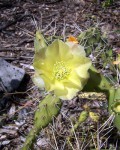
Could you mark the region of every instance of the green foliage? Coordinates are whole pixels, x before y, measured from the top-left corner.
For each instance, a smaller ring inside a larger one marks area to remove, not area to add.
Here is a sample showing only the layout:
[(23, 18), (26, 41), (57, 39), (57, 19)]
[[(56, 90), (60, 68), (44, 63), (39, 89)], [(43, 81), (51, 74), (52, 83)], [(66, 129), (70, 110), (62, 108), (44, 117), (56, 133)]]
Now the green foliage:
[(102, 3), (102, 7), (108, 7), (112, 5), (114, 1), (115, 0), (106, 0)]
[(96, 1), (99, 5), (101, 3), (103, 8), (108, 7), (112, 5), (113, 5), (114, 1), (115, 0), (104, 0), (102, 3), (102, 0), (95, 0), (95, 3)]
[(101, 36), (101, 32), (100, 32), (99, 28), (95, 27), (91, 28), (90, 28), (83, 32), (78, 36), (78, 39), (80, 43), (80, 45), (84, 46), (86, 51), (87, 55), (91, 54), (93, 51), (97, 51), (97, 53), (100, 49), (104, 48), (104, 45), (106, 45), (106, 39)]
[(111, 64), (110, 67), (110, 68), (113, 72), (114, 68), (112, 64), (113, 60), (112, 55), (113, 57), (113, 52), (111, 47), (108, 44), (107, 40), (106, 35), (101, 33), (100, 29), (97, 27), (92, 27), (94, 28), (89, 28), (89, 29), (81, 33), (78, 37), (78, 39), (81, 45), (85, 47), (86, 54), (89, 55), (91, 54), (96, 57), (95, 59), (96, 63), (100, 64), (102, 62), (103, 64), (102, 65), (104, 69), (107, 65), (107, 64)]
[(55, 96), (49, 95), (45, 97), (39, 104), (37, 111), (35, 113), (34, 122), (34, 126), (33, 128), (28, 135), (25, 143), (22, 149), (22, 150), (26, 150), (33, 149), (33, 145), (35, 140), (36, 140), (36, 138), (40, 131), (44, 128), (52, 121), (53, 117), (57, 116), (59, 113), (61, 107), (61, 103), (62, 104), (60, 99)]

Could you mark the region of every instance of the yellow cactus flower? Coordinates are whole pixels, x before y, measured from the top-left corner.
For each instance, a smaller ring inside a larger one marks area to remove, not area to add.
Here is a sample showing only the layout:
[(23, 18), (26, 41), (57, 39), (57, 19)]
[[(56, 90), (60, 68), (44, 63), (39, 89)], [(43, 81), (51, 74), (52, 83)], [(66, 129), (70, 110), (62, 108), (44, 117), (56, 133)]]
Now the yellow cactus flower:
[(60, 40), (55, 40), (52, 44), (47, 47), (43, 47), (38, 51), (36, 51), (34, 59), (34, 63), (33, 65), (35, 69), (35, 74), (33, 78), (34, 83), (40, 88), (42, 88), (42, 87), (46, 89), (46, 91), (53, 91), (55, 95), (64, 100), (68, 100), (72, 99), (76, 95), (78, 91), (82, 90), (87, 81), (89, 77), (88, 69), (89, 69), (91, 65), (91, 61), (85, 56), (85, 52), (82, 46), (79, 45), (72, 42), (67, 42), (65, 43)]

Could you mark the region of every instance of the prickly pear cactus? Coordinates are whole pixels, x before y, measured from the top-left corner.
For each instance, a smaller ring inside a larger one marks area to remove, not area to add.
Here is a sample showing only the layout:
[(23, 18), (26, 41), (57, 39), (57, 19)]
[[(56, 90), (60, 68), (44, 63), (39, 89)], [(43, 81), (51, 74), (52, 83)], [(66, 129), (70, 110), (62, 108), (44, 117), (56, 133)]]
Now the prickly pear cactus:
[(36, 53), (41, 51), (41, 49), (47, 47), (46, 42), (45, 44), (45, 40), (43, 36), (39, 30), (37, 32), (36, 30), (35, 40), (34, 38), (34, 43), (35, 51)]
[(49, 95), (45, 97), (39, 104), (38, 108), (35, 113), (34, 122), (34, 126), (32, 130), (30, 132), (26, 139), (26, 141), (22, 149), (22, 150), (26, 150), (33, 149), (33, 148), (34, 140), (35, 142), (37, 136), (41, 130), (42, 129), (44, 128), (52, 121), (53, 117), (57, 116), (59, 113), (61, 107), (61, 103), (62, 104), (60, 99), (55, 96)]
[(82, 44), (85, 48), (87, 55), (91, 54), (92, 51), (95, 50), (93, 51), (97, 50), (97, 51), (101, 49), (103, 47), (104, 47), (105, 42), (103, 40), (101, 37), (101, 33), (99, 29), (100, 28), (95, 27), (94, 28), (90, 28), (87, 30), (81, 33), (78, 37), (78, 39), (80, 43), (81, 46)]
[[(90, 28), (84, 32), (83, 32), (79, 35), (78, 39), (81, 45), (83, 45), (85, 48), (87, 55), (90, 55), (92, 52), (93, 56), (95, 52), (99, 53), (101, 49), (105, 48), (106, 47), (108, 51), (108, 46), (106, 46), (106, 39), (101, 33), (100, 29), (97, 27), (92, 27), (94, 28)], [(109, 82), (103, 75), (99, 73), (97, 69), (93, 66), (91, 66), (91, 68), (89, 70), (90, 77), (88, 81), (83, 90), (83, 91), (88, 92), (94, 92), (92, 91), (99, 92), (104, 92), (109, 100), (109, 89), (111, 88), (111, 84)], [(103, 60), (104, 63), (104, 59), (106, 62), (106, 53), (102, 53), (99, 58)], [(94, 120), (98, 120), (94, 117), (96, 116), (93, 116), (93, 111), (91, 114), (89, 111), (89, 116)]]
[(114, 120), (114, 124), (116, 128), (120, 131), (120, 87), (119, 87), (116, 89), (110, 85), (109, 81), (102, 75), (92, 66), (90, 70), (90, 78), (87, 83), (87, 85), (85, 86), (83, 90), (86, 91), (90, 92), (93, 91), (100, 92), (104, 92), (106, 94), (108, 101), (108, 109), (109, 113), (114, 115), (115, 119)]
[[(109, 113), (114, 115), (115, 119), (114, 120), (114, 125), (118, 128), (116, 129), (120, 130), (120, 88), (116, 89), (112, 86), (110, 82), (101, 74), (100, 74), (96, 68), (92, 66), (89, 71), (90, 77), (86, 85), (83, 90), (83, 91), (92, 92), (94, 91), (99, 92), (103, 92), (106, 94), (108, 101), (108, 109)], [(88, 56), (92, 51), (97, 51), (99, 52), (103, 47), (105, 52), (100, 56), (102, 61), (106, 63), (105, 64), (109, 62), (110, 65), (110, 58), (112, 55), (112, 51), (111, 51), (109, 46), (106, 46), (106, 44), (107, 42), (105, 37), (103, 36), (98, 28), (89, 28), (88, 30), (80, 34), (78, 38), (79, 42), (86, 47), (86, 52)], [(117, 61), (118, 64), (119, 60), (119, 58)], [(113, 69), (111, 68), (110, 68), (111, 70)], [(108, 61), (107, 60), (108, 58)]]
[[(108, 109), (110, 114), (113, 114), (115, 118), (114, 121), (115, 126), (120, 130), (120, 88), (116, 89), (112, 86), (108, 80), (101, 74), (98, 71), (93, 65), (89, 70), (90, 77), (88, 81), (83, 90), (83, 91), (88, 92), (94, 92), (92, 91), (99, 92), (103, 92), (106, 94), (108, 101), (109, 108)], [(26, 141), (22, 149), (22, 150), (26, 150), (33, 149), (33, 145), (36, 138), (40, 131), (44, 128), (51, 122), (53, 117), (58, 115), (59, 112), (61, 107), (61, 100), (54, 95), (55, 96), (49, 95), (41, 101), (35, 114), (34, 122), (34, 126), (27, 137)], [(85, 32), (81, 33), (79, 37), (78, 36), (79, 42), (83, 45), (85, 45), (87, 54), (89, 55), (93, 50), (98, 51), (106, 45), (103, 40), (102, 40), (100, 30), (95, 28), (90, 28)], [(39, 31), (37, 33), (36, 31), (35, 44), (35, 53), (39, 54), (35, 55), (34, 59), (36, 63), (39, 59), (38, 58), (44, 53), (42, 53), (46, 48), (47, 46), (43, 37)], [(96, 123), (99, 118), (99, 116), (98, 116), (92, 112), (90, 113), (87, 111), (83, 111), (80, 115), (77, 125), (76, 123), (74, 127), (75, 130), (78, 126), (80, 124), (86, 120), (89, 115)], [(105, 56), (104, 59), (106, 59), (107, 58), (106, 51), (103, 56)]]
[(92, 92), (94, 91), (99, 92), (104, 92), (108, 95), (106, 96), (109, 96), (109, 89), (111, 89), (111, 85), (112, 86), (106, 78), (101, 74), (100, 74), (94, 66), (91, 66), (90, 71), (89, 69), (90, 77), (88, 81), (83, 90), (83, 91)]
[[(102, 61), (103, 63), (103, 67), (104, 67), (108, 64), (110, 64), (110, 61), (114, 61), (112, 59), (112, 51), (111, 47), (107, 44), (107, 38), (106, 34), (102, 34), (102, 33), (98, 27), (92, 27), (94, 28), (90, 28), (83, 32), (78, 36), (78, 41), (81, 43), (79, 44), (85, 47), (85, 49), (87, 56), (91, 54), (92, 54), (93, 58), (94, 56), (96, 57), (97, 55), (96, 61), (99, 65), (99, 61)], [(99, 52), (99, 56), (98, 54)]]
[(109, 112), (114, 114), (115, 118), (114, 120), (114, 124), (120, 132), (120, 86), (119, 88), (111, 90), (111, 94), (109, 98)]
[(35, 128), (43, 128), (47, 126), (52, 120), (52, 118), (58, 114), (61, 107), (61, 100), (55, 96), (49, 95), (43, 100), (42, 99), (42, 103), (41, 101), (40, 103), (37, 110), (35, 114), (35, 125), (34, 123)]

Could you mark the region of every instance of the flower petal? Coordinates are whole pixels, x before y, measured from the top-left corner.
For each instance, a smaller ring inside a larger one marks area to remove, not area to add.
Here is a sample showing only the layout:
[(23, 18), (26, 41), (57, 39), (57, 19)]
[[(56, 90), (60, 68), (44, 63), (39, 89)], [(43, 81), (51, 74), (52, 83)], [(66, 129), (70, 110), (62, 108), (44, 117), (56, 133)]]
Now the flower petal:
[(39, 63), (43, 61), (44, 61), (45, 55), (45, 49), (43, 48), (41, 49), (39, 50), (41, 51), (36, 52), (34, 56), (33, 65), (35, 69), (39, 68), (40, 69), (39, 67)]
[(61, 96), (67, 95), (68, 91), (65, 89), (62, 90), (58, 88), (57, 87), (54, 91), (54, 93), (55, 95), (60, 97)]
[(59, 46), (57, 40), (54, 41), (54, 42), (47, 47), (46, 54), (45, 52), (46, 57), (51, 58), (51, 60), (55, 60), (54, 61), (58, 60), (59, 61), (60, 60), (59, 55)]
[(61, 41), (59, 41), (59, 54), (62, 61), (66, 61), (72, 59), (73, 56), (72, 55), (70, 52), (70, 49), (68, 45)]
[(56, 82), (52, 85), (51, 89), (52, 88), (51, 90), (54, 90), (55, 95), (59, 96), (64, 95), (68, 94), (67, 93), (67, 91), (62, 83), (58, 81), (54, 81)]
[(42, 78), (36, 73), (32, 79), (35, 85), (39, 87), (41, 89), (45, 87), (45, 84)]
[(80, 77), (85, 79), (86, 77), (86, 79), (90, 77), (89, 76), (88, 69), (89, 69), (91, 65), (91, 61), (87, 58), (85, 58), (84, 61), (84, 63), (80, 65), (80, 66), (75, 69), (76, 72)]
[(62, 96), (59, 97), (63, 100), (70, 100), (76, 96), (76, 94), (79, 90), (80, 89), (70, 88), (66, 88), (68, 92), (66, 95)]
[[(76, 68), (86, 63), (86, 61), (88, 61), (89, 60), (90, 61), (88, 58), (83, 56), (74, 56), (72, 60), (70, 61), (69, 62), (69, 67), (74, 69), (75, 68)], [(86, 59), (87, 59), (88, 60), (86, 60)]]
[(47, 91), (51, 91), (51, 86), (53, 83), (53, 81), (48, 77), (50, 76), (41, 75), (41, 76), (43, 79), (45, 84), (45, 88)]
[(75, 70), (73, 70), (70, 75), (69, 78), (68, 78), (66, 83), (65, 84), (66, 87), (71, 87), (71, 84), (74, 88), (81, 89), (82, 89), (82, 87), (80, 79), (76, 72), (73, 71)]
[(54, 64), (52, 60), (48, 59), (43, 59), (45, 60), (41, 59), (38, 59), (40, 60), (36, 62), (35, 61), (33, 65), (35, 69), (38, 74), (43, 74), (51, 78), (52, 78), (52, 69), (50, 68), (53, 68), (53, 64)]
[(55, 61), (64, 61), (65, 60), (66, 61), (72, 58), (72, 55), (69, 50), (69, 46), (60, 40), (56, 40), (50, 45), (49, 45), (46, 51), (46, 57), (48, 57), (54, 60)]
[(66, 42), (66, 43), (69, 47), (71, 52), (72, 52), (73, 55), (80, 56), (86, 56), (86, 54), (84, 50), (84, 47), (78, 44), (76, 44), (72, 42)]

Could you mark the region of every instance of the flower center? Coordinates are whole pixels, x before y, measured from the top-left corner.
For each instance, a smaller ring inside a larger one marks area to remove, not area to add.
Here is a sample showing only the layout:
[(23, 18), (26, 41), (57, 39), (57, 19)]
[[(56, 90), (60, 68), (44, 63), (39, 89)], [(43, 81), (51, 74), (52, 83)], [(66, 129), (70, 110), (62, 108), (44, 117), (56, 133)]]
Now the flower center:
[(59, 80), (59, 81), (64, 79), (68, 77), (70, 73), (70, 71), (71, 71), (67, 65), (64, 65), (66, 64), (62, 61), (58, 61), (60, 62), (56, 62), (54, 65), (53, 72), (53, 77), (58, 80)]

